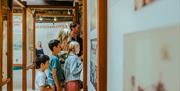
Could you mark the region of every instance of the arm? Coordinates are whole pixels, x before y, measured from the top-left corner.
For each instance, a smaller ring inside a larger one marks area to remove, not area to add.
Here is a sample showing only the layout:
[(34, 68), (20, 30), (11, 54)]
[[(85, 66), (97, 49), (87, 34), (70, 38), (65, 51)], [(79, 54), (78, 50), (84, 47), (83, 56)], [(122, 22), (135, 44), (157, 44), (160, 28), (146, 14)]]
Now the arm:
[(52, 73), (55, 84), (57, 88), (58, 89), (59, 89), (59, 85), (60, 87), (58, 80), (56, 73), (57, 75), (57, 69), (55, 68), (53, 68)]
[(82, 70), (82, 65), (79, 58), (75, 57), (76, 58), (73, 58), (71, 62), (72, 62), (70, 66), (70, 73), (75, 74), (77, 74), (81, 72)]
[(50, 88), (46, 88), (45, 86), (41, 86), (40, 89), (40, 91), (54, 91)]
[(41, 74), (40, 77), (39, 75), (37, 79), (38, 79), (37, 85), (38, 83), (39, 89), (41, 91), (52, 91), (52, 88), (46, 88), (45, 83), (46, 85), (45, 81), (46, 77), (45, 73), (43, 74)]

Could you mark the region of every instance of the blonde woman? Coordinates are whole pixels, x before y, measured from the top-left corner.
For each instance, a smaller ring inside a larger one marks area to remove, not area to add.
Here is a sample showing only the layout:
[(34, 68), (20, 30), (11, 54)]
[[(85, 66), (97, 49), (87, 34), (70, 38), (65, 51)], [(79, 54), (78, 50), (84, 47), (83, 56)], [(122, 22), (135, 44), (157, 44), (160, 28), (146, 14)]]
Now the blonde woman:
[(62, 41), (62, 45), (61, 46), (63, 51), (68, 51), (68, 44), (69, 38), (70, 30), (66, 29), (64, 29), (60, 31), (58, 35), (58, 38), (56, 38), (60, 41)]

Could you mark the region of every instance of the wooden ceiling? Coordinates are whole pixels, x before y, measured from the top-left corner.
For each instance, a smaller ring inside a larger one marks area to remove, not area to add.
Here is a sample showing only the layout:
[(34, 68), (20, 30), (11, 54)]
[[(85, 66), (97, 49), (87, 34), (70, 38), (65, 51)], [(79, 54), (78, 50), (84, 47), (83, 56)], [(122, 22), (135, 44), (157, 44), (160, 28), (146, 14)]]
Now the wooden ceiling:
[[(19, 4), (16, 2), (26, 3), (27, 8), (29, 8), (34, 11), (35, 11), (36, 14), (39, 14), (39, 15), (37, 15), (36, 20), (40, 22), (38, 19), (38, 18), (43, 17), (43, 20), (48, 20), (48, 21), (52, 20), (53, 22), (54, 18), (54, 17), (58, 19), (56, 20), (63, 21), (71, 21), (73, 20), (73, 16), (76, 14), (74, 12), (75, 8), (75, 4), (76, 6), (75, 2), (80, 3), (78, 2), (82, 2), (82, 0), (12, 0), (14, 1), (13, 6), (15, 7), (19, 7)], [(66, 7), (64, 8), (61, 7)], [(17, 11), (19, 10), (14, 10)], [(39, 16), (42, 15), (44, 16)], [(79, 4), (78, 6), (80, 6)]]
[(67, 6), (73, 6), (73, 0), (22, 0), (27, 2), (27, 5), (54, 5)]
[[(27, 6), (30, 5), (41, 5), (39, 6), (46, 5), (50, 5), (55, 6), (53, 5), (66, 6), (73, 6), (73, 4), (74, 0), (18, 0), (17, 1), (26, 2)], [(16, 1), (16, 0), (13, 0), (14, 6), (17, 6), (18, 5)]]

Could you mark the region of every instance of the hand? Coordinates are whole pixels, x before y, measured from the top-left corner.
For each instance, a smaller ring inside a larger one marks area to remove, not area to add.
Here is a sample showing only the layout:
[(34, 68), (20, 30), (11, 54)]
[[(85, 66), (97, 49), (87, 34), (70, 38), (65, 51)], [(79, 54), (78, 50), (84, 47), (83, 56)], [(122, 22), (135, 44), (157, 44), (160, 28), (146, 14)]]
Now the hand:
[(83, 60), (83, 55), (81, 55), (81, 59)]

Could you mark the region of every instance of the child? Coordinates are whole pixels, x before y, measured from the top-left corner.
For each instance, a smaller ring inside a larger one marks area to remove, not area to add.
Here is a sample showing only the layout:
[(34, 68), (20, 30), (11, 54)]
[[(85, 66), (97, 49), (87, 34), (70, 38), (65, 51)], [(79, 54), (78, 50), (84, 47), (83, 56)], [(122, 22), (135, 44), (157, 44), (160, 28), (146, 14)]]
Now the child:
[(47, 79), (45, 72), (44, 72), (49, 66), (49, 57), (46, 55), (42, 55), (38, 57), (36, 63), (36, 68), (38, 69), (36, 73), (36, 78), (35, 82), (36, 86), (36, 91), (52, 91), (52, 89), (50, 88), (46, 88), (47, 83), (46, 80), (47, 80), (46, 77)]
[(66, 59), (64, 66), (65, 79), (66, 85), (66, 91), (79, 91), (80, 89), (79, 83), (81, 71), (82, 71), (82, 67), (81, 60), (77, 55), (79, 53), (80, 49), (79, 43), (75, 41), (71, 41), (69, 45), (69, 54), (67, 58)]
[(52, 51), (52, 55), (50, 57), (50, 65), (48, 71), (48, 83), (50, 86), (51, 87), (56, 91), (60, 91), (61, 90), (60, 85), (61, 78), (62, 72), (61, 66), (60, 63), (58, 56), (59, 52), (60, 54), (61, 48), (60, 41), (59, 41), (55, 39), (56, 40), (51, 40), (48, 45), (49, 45), (50, 50)]

